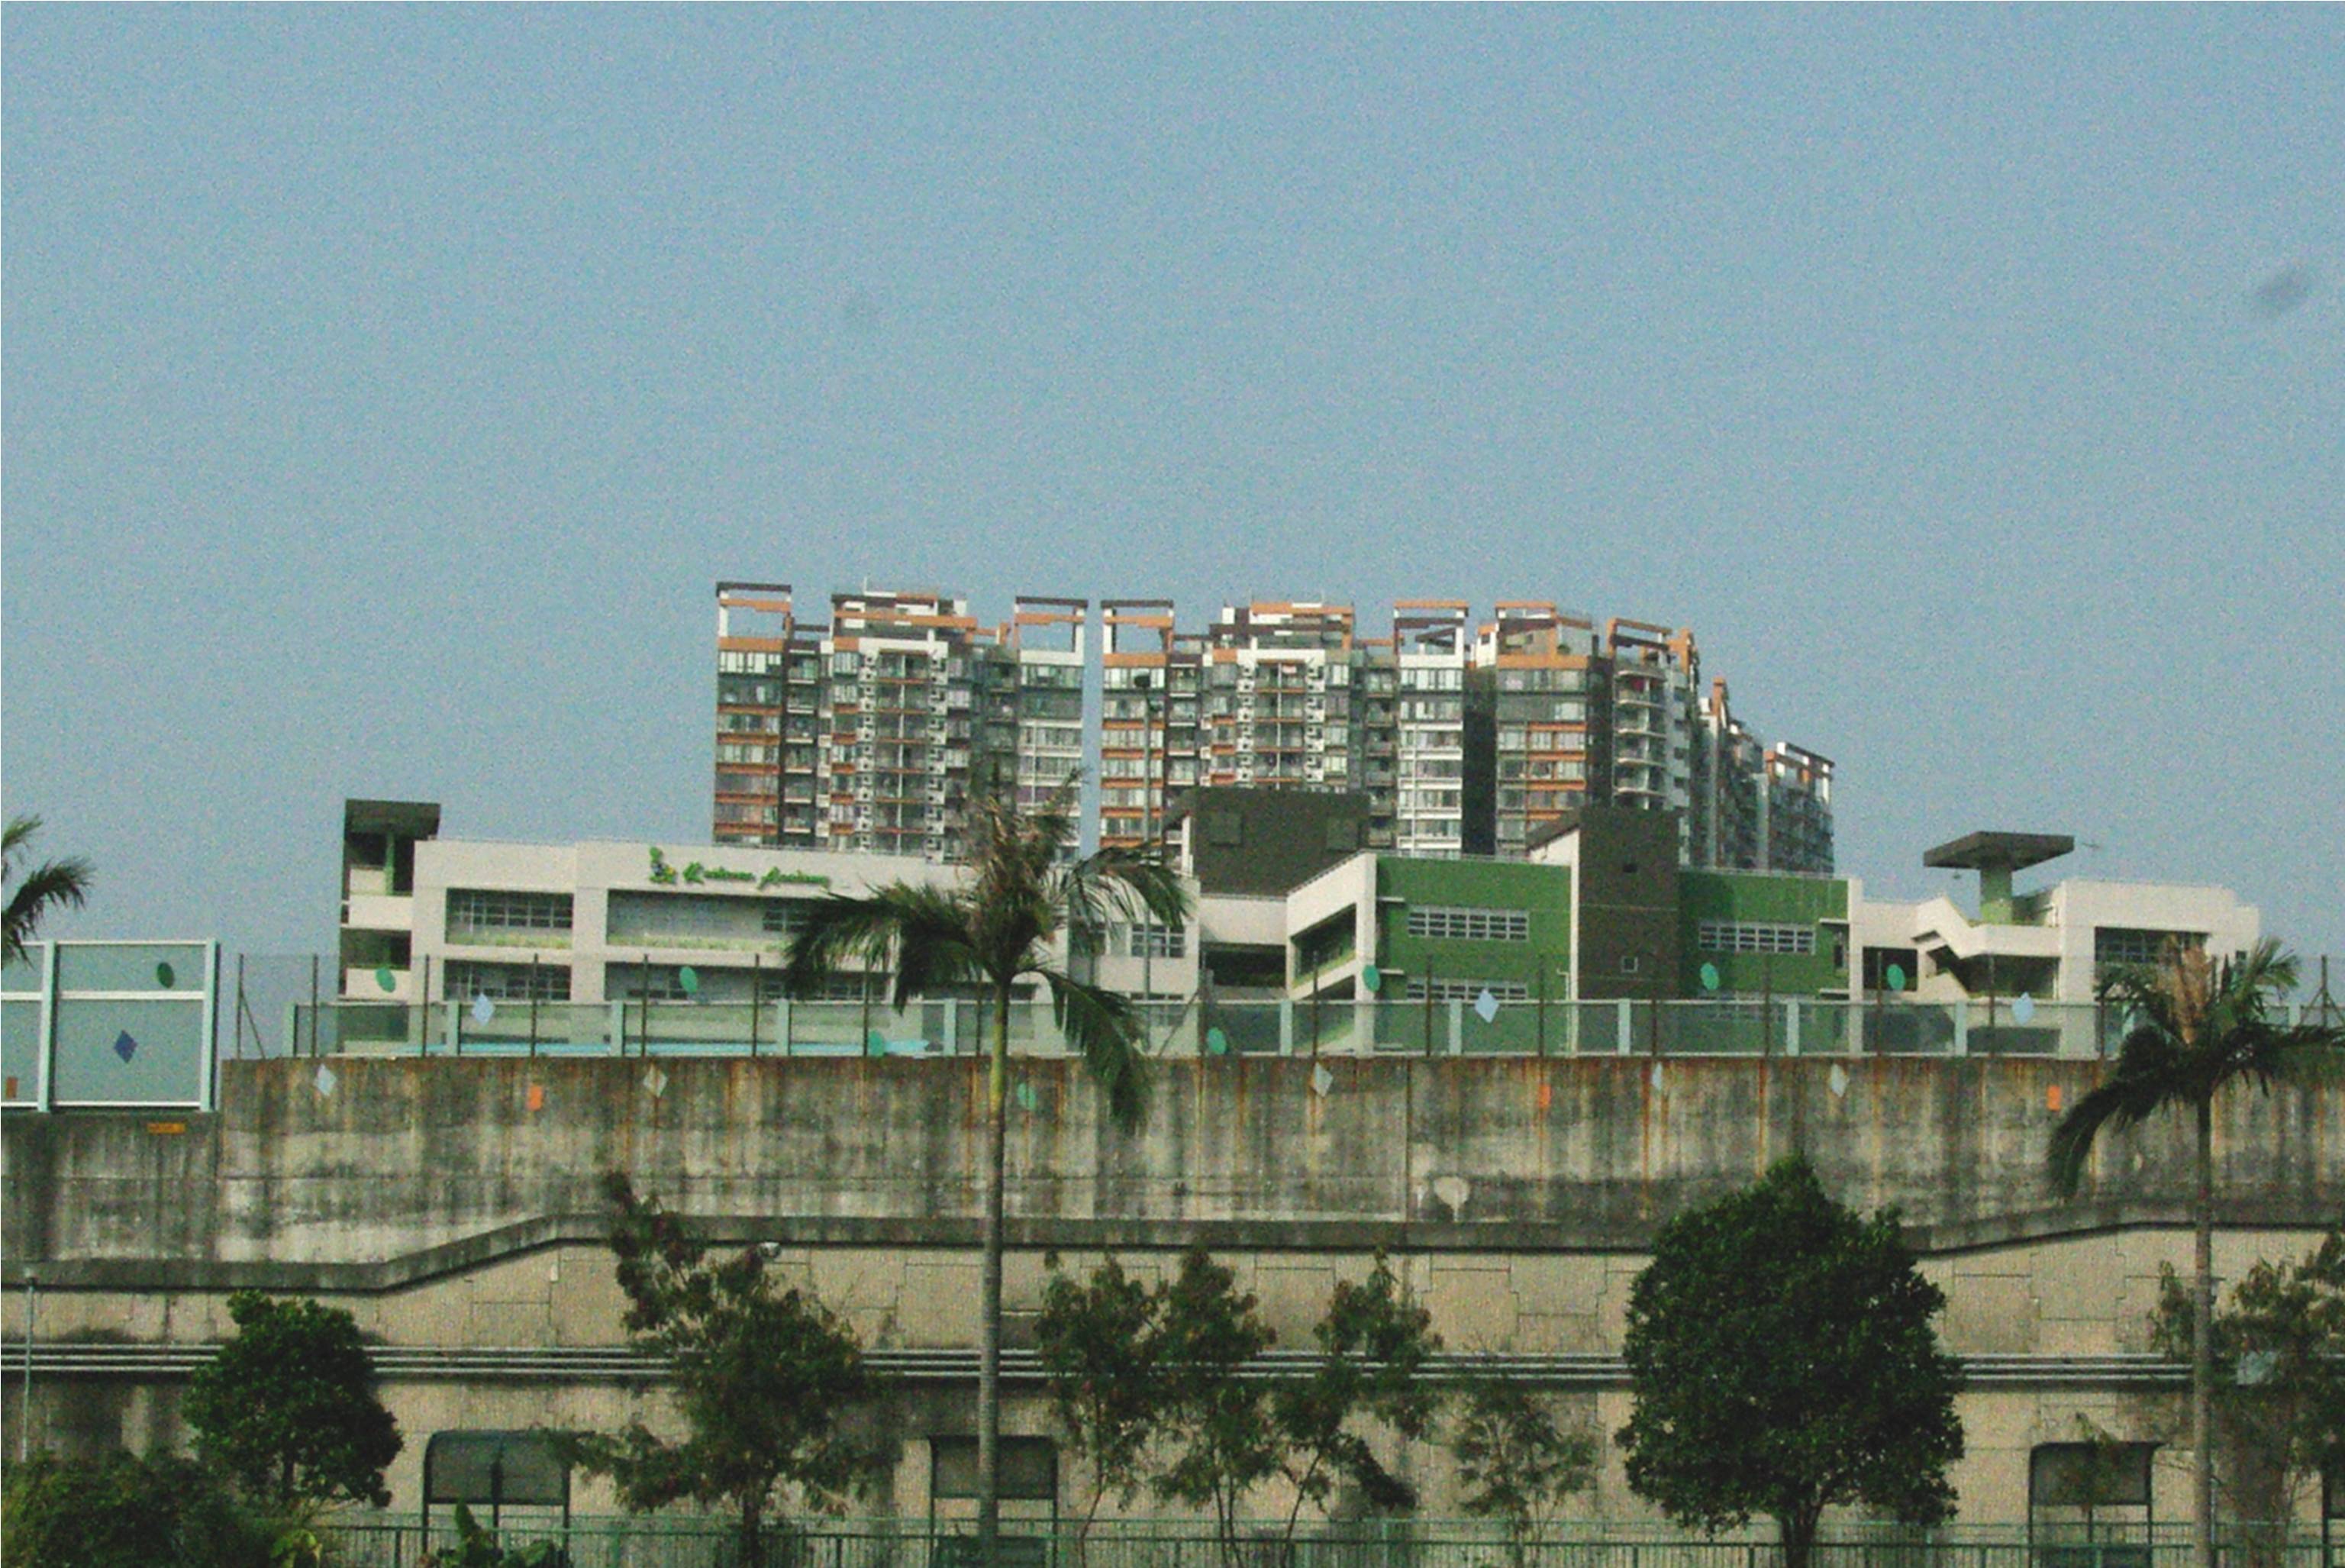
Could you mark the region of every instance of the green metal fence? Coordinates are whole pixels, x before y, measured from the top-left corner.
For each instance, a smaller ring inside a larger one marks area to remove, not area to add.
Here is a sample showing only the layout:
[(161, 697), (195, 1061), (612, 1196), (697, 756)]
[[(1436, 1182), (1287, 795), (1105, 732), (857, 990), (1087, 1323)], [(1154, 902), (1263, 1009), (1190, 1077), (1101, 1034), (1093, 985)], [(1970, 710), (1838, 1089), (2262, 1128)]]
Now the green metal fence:
[[(1518, 1549), (1488, 1521), (1416, 1520), (1303, 1524), (1289, 1540), (1282, 1521), (1246, 1521), (1233, 1542), (1219, 1540), (1209, 1523), (1102, 1522), (1092, 1529), (1004, 1520), (1002, 1561), (1010, 1568), (1778, 1568), (1781, 1557), (1766, 1527), (1709, 1540), (1662, 1527), (1584, 1522), (1558, 1524)], [(571, 1568), (970, 1568), (974, 1543), (964, 1522), (930, 1528), (922, 1521), (800, 1522), (769, 1527), (760, 1562), (744, 1563), (735, 1532), (724, 1520), (655, 1515), (502, 1521), (497, 1539), (507, 1551), (543, 1541), (561, 1546)], [(2102, 1525), (2088, 1535), (2075, 1527), (1964, 1526), (1916, 1534), (1890, 1525), (1826, 1527), (1812, 1568), (2188, 1568), (2192, 1553), (2188, 1525)], [(453, 1545), (452, 1528), (385, 1520), (342, 1522), (334, 1533), (340, 1561), (352, 1568), (417, 1568), (428, 1552)], [(2218, 1553), (2218, 1568), (2339, 1568), (2345, 1553), (2345, 1531), (2333, 1545), (2308, 1528), (2285, 1543), (2226, 1541)]]

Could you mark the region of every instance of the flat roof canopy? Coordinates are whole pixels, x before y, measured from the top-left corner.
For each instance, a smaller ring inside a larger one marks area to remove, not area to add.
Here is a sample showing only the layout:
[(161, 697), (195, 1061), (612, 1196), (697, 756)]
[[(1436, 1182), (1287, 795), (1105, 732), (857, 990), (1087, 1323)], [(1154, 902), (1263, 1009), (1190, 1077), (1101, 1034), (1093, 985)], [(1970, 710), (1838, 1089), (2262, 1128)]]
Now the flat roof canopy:
[(2071, 852), (2076, 846), (2072, 836), (1998, 831), (1976, 831), (1926, 850), (1922, 860), (1926, 868), (2018, 871)]
[(344, 833), (391, 832), (412, 838), (436, 837), (442, 819), (439, 803), (346, 799), (344, 813)]

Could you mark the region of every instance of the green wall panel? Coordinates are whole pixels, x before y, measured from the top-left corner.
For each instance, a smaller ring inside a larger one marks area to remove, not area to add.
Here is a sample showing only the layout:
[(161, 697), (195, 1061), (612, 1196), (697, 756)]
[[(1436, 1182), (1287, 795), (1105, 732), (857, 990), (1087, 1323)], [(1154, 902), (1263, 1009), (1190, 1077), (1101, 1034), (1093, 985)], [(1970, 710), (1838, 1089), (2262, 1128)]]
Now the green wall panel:
[[(1685, 996), (1706, 995), (1699, 976), (1704, 963), (1715, 965), (1721, 978), (1720, 993), (1757, 994), (1769, 988), (1781, 994), (1812, 994), (1847, 987), (1848, 974), (1845, 952), (1835, 963), (1835, 945), (1842, 945), (1850, 905), (1846, 880), (1771, 873), (1688, 870), (1680, 877), (1680, 981)], [(1721, 953), (1702, 950), (1699, 939), (1700, 926), (1708, 920), (1801, 925), (1815, 932), (1812, 954)]]
[[(1565, 994), (1570, 941), (1570, 881), (1568, 868), (1520, 863), (1380, 857), (1378, 863), (1378, 964), (1397, 972), (1396, 985), (1430, 974), (1439, 980), (1513, 981), (1537, 997), (1544, 971), (1546, 993), (1558, 999)], [(1528, 914), (1528, 941), (1474, 941), (1411, 937), (1407, 932), (1407, 911), (1412, 907), (1523, 911)]]

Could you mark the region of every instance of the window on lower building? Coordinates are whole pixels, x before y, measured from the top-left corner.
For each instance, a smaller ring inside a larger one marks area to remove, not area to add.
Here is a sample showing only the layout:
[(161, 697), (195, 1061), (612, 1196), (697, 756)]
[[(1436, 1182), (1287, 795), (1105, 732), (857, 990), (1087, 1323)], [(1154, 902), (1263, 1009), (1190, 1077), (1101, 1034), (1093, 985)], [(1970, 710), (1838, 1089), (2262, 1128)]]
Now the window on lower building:
[(1406, 919), (1407, 935), (1418, 938), (1444, 940), (1528, 942), (1528, 911), (1515, 910), (1421, 906), (1409, 909)]
[(1436, 979), (1429, 982), (1422, 978), (1412, 978), (1406, 983), (1406, 999), (1416, 1001), (1426, 1000), (1429, 983), (1432, 999), (1436, 1002), (1458, 1001), (1469, 1004), (1477, 1003), (1486, 989), (1499, 1003), (1529, 1001), (1530, 997), (1528, 984), (1518, 981)]
[(1867, 992), (1911, 991), (1920, 973), (1917, 950), (1908, 947), (1883, 947), (1867, 946), (1863, 949), (1861, 983)]
[(605, 967), (605, 996), (634, 1001), (684, 1001), (687, 995), (681, 980), (681, 966), (670, 964), (624, 964), (613, 962)]
[(1127, 955), (1134, 958), (1177, 959), (1185, 956), (1185, 929), (1152, 924), (1140, 924), (1120, 927), (1124, 940), (1122, 944)]
[(1814, 927), (1787, 923), (1718, 921), (1701, 921), (1698, 926), (1698, 946), (1703, 952), (1811, 954), (1816, 950)]
[(2035, 1543), (2035, 1568), (2149, 1568), (2151, 1554), (2145, 1538), (2153, 1522), (2152, 1462), (2157, 1443), (2109, 1440), (2038, 1443), (2030, 1452), (2027, 1502), (2029, 1532)]
[(2132, 928), (2101, 927), (2095, 930), (2095, 962), (2096, 966), (2153, 965), (2162, 961), (2170, 945), (2185, 950), (2203, 950), (2208, 934), (2198, 932)]
[[(998, 1454), (998, 1495), (1004, 1501), (1057, 1502), (1059, 1489), (1056, 1442), (1046, 1438), (1003, 1435)], [(969, 1500), (978, 1496), (977, 1440), (970, 1436), (930, 1436), (930, 1496), (937, 1500)]]
[(493, 1000), (567, 1002), (572, 995), (570, 966), (566, 963), (516, 964), (451, 961), (445, 965), (444, 993), (451, 998), (468, 1001), (482, 994)]
[(452, 888), (446, 894), (446, 922), (449, 932), (470, 931), (540, 930), (570, 931), (573, 923), (573, 896), (567, 893), (534, 892)]

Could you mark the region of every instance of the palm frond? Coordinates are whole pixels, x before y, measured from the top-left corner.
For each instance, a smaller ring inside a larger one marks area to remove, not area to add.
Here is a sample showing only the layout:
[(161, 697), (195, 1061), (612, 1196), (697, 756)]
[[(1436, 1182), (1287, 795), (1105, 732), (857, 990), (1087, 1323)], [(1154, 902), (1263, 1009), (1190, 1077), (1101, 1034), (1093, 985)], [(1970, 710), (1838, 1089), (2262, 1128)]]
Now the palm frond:
[(1090, 1074), (1107, 1095), (1111, 1115), (1118, 1127), (1127, 1133), (1136, 1130), (1145, 1115), (1148, 1092), (1148, 1064), (1138, 1047), (1141, 1030), (1139, 1016), (1131, 1003), (1120, 995), (1078, 981), (1054, 969), (1033, 970), (1051, 992), (1054, 1017), (1065, 1039), (1081, 1052)]
[(1058, 870), (1052, 878), (1051, 902), (1063, 912), (1068, 924), (1088, 930), (1101, 930), (1112, 923), (1146, 921), (1173, 930), (1184, 925), (1192, 905), (1177, 873), (1152, 852), (1107, 849)]
[(1000, 968), (1000, 957), (981, 952), (971, 944), (972, 913), (965, 895), (958, 891), (897, 884), (874, 895), (890, 904), (894, 920), (892, 1005), (900, 1010), (916, 996), (931, 994), (957, 986), (979, 983), (990, 978), (989, 970)]
[(2096, 1140), (2105, 1129), (2125, 1130), (2146, 1121), (2167, 1102), (2168, 1096), (2158, 1090), (2154, 1080), (2137, 1075), (2129, 1079), (2120, 1073), (2080, 1097), (2055, 1127), (2048, 1145), (2046, 1171), (2054, 1187), (2063, 1198), (2075, 1196)]
[(936, 905), (930, 891), (898, 883), (886, 885), (861, 898), (836, 896), (812, 903), (804, 924), (788, 943), (784, 958), (783, 984), (792, 997), (816, 996), (828, 980), (845, 973), (862, 973), (887, 967), (891, 954), (909, 951), (907, 937), (916, 938), (925, 946), (940, 940), (948, 945), (958, 942), (961, 952), (921, 952), (919, 962), (938, 969), (949, 969), (966, 952), (966, 932), (937, 932)]
[(2268, 938), (2234, 960), (2218, 962), (2198, 949), (2172, 944), (2157, 964), (2127, 966), (2110, 973), (2102, 985), (2103, 999), (2130, 1020), (2113, 1072), (2105, 1083), (2081, 1098), (2055, 1129), (2047, 1152), (2047, 1175), (2063, 1196), (2074, 1196), (2098, 1134), (2106, 1127), (2127, 1128), (2165, 1109), (2210, 1105), (2227, 1085), (2244, 1080), (2264, 1086), (2345, 1069), (2345, 1034), (2280, 1023), (2280, 1006), (2297, 983), (2297, 961)]
[(1069, 809), (1074, 781), (1071, 777), (1041, 809), (1022, 813), (1010, 795), (999, 792), (974, 801), (967, 822), (970, 860), (967, 897), (972, 911), (972, 942), (983, 953), (1003, 956), (1012, 969), (1022, 969), (1030, 952), (1049, 942), (1058, 930), (1060, 914), (1051, 899), (1052, 869), (1074, 840), (1075, 829)]
[[(43, 864), (32, 870), (7, 897), (4, 927), (0, 927), (0, 943), (8, 961), (22, 961), (45, 916), (56, 907), (84, 907), (95, 876), (87, 860), (76, 857)], [(37, 818), (19, 817), (7, 824), (8, 852), (19, 852), (38, 823)]]

